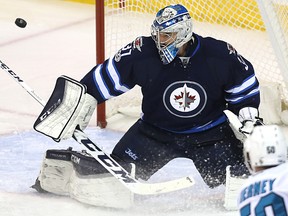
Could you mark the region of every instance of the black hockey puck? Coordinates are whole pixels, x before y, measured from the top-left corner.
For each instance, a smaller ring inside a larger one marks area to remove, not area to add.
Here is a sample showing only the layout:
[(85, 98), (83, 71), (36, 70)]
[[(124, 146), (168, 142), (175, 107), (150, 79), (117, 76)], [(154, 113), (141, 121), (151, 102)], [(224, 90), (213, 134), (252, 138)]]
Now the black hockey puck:
[(23, 19), (21, 18), (17, 18), (15, 21), (15, 23), (18, 27), (23, 28), (25, 28), (27, 24), (27, 22)]

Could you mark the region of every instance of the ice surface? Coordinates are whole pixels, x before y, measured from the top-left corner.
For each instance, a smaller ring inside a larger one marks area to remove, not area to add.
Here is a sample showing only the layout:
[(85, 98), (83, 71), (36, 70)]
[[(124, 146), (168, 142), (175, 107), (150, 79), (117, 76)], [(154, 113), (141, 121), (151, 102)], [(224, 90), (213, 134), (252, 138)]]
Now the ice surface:
[[(227, 212), (223, 207), (223, 197), (224, 187), (220, 187), (212, 190), (206, 187), (199, 176), (193, 165), (189, 160), (183, 159), (177, 159), (171, 162), (149, 180), (151, 182), (157, 182), (180, 177), (190, 174), (193, 174), (197, 182), (192, 188), (166, 194), (152, 196), (141, 196), (137, 195), (135, 198), (135, 207), (128, 210), (119, 210), (96, 207), (83, 204), (69, 198), (51, 195), (40, 194), (30, 188), (38, 175), (44, 153), (48, 149), (65, 149), (70, 146), (78, 150), (82, 149), (80, 145), (73, 140), (62, 141), (61, 143), (57, 143), (33, 131), (24, 131), (26, 132), (15, 133), (7, 135), (2, 135), (0, 139), (1, 144), (0, 151), (0, 207), (1, 215), (14, 216), (39, 215), (44, 216), (57, 215), (61, 216), (86, 215), (105, 215), (109, 216), (120, 215), (149, 215), (153, 214), (158, 216), (167, 215), (235, 215), (235, 212)], [(119, 140), (123, 133), (109, 130), (90, 127), (86, 131), (90, 138), (103, 146), (105, 152), (109, 153), (118, 139)]]
[[(64, 141), (59, 144), (33, 131), (32, 126), (42, 107), (1, 69), (0, 87), (0, 216), (76, 216), (83, 215), (90, 216), (149, 215), (162, 216), (224, 215), (238, 215), (237, 212), (228, 212), (223, 207), (224, 186), (212, 190), (207, 188), (199, 176), (191, 161), (184, 159), (175, 159), (152, 177), (149, 181), (154, 182), (166, 180), (193, 174), (197, 182), (194, 187), (180, 191), (156, 196), (136, 196), (134, 208), (127, 210), (119, 210), (103, 208), (82, 204), (68, 197), (40, 194), (30, 188), (39, 173), (41, 162), (46, 149), (65, 149), (70, 146), (77, 150), (83, 148), (73, 140)], [(95, 65), (95, 37), (94, 6), (58, 0), (0, 0), (0, 26), (1, 30), (0, 39), (0, 60), (6, 64), (30, 86), (39, 95), (46, 101), (54, 86), (56, 78), (63, 74), (79, 79)], [(123, 118), (115, 116), (112, 120), (113, 124), (104, 130), (96, 127), (94, 120), (86, 131), (90, 138), (100, 144), (108, 154), (115, 144), (124, 133), (116, 130), (129, 127), (136, 119), (132, 117), (126, 117), (124, 123)], [(22, 29), (17, 27), (14, 22), (17, 17), (24, 18), (28, 23), (26, 28)]]

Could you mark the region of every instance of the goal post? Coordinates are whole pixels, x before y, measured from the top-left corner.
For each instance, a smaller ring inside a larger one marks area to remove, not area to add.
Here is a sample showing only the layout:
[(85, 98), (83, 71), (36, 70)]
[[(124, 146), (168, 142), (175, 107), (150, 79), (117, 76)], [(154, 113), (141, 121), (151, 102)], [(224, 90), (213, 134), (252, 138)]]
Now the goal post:
[[(96, 63), (98, 64), (102, 63), (105, 59), (105, 19), (104, 21), (105, 15), (104, 4), (104, 0), (96, 0), (95, 9), (96, 24), (95, 28), (96, 32), (95, 31), (96, 39)], [(107, 126), (106, 115), (106, 106), (105, 101), (104, 103), (97, 105), (97, 113), (96, 120), (97, 124), (100, 128), (104, 128)]]
[[(226, 41), (233, 45), (239, 53), (252, 62), (256, 74), (260, 81), (261, 95), (260, 113), (266, 123), (275, 123), (280, 124), (284, 122), (282, 113), (283, 109), (288, 103), (288, 93), (287, 89), (288, 83), (288, 60), (287, 35), (288, 21), (287, 0), (196, 0), (192, 1), (182, 0), (178, 0), (177, 3), (182, 4), (188, 9), (194, 22), (193, 31), (203, 36), (209, 36)], [(157, 11), (167, 5), (175, 3), (173, 0), (96, 0), (96, 10), (99, 5), (98, 1), (103, 2), (103, 10), (104, 30), (96, 30), (97, 35), (104, 32), (104, 42), (97, 41), (96, 46), (102, 46), (101, 51), (97, 49), (97, 55), (103, 51), (105, 59), (114, 55), (119, 49), (135, 39), (138, 36), (142, 35), (146, 36), (150, 35), (150, 27)], [(124, 94), (106, 101), (105, 106), (105, 112), (102, 111), (97, 114), (98, 118), (103, 120), (97, 120), (97, 124), (119, 112), (125, 112), (125, 115), (133, 115), (140, 116), (140, 106), (142, 98), (139, 87), (136, 87)]]

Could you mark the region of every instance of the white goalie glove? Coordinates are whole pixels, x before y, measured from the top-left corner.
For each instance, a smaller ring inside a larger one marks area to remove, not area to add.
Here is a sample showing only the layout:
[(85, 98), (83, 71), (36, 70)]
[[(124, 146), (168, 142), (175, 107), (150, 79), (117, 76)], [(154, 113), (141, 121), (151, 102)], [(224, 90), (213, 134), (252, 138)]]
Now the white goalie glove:
[(241, 123), (242, 123), (242, 127), (239, 128), (239, 131), (247, 136), (251, 134), (255, 126), (263, 125), (264, 124), (262, 119), (257, 116), (259, 116), (258, 109), (251, 107), (244, 107), (246, 108), (242, 108), (239, 112), (239, 116), (238, 117)]
[(86, 91), (86, 86), (77, 81), (65, 76), (62, 76), (57, 79), (55, 87), (51, 96), (44, 108), (37, 119), (34, 124), (34, 129), (39, 132), (50, 137), (56, 141), (71, 138), (77, 125), (82, 131), (86, 128), (89, 122), (97, 104), (97, 101), (90, 95)]
[(248, 135), (249, 136), (252, 132), (255, 126), (262, 125), (264, 125), (262, 119), (258, 117), (258, 111), (256, 108), (250, 107), (245, 107), (240, 110), (238, 116), (236, 115), (232, 112), (228, 110), (223, 111), (227, 117), (229, 121), (230, 126), (234, 133), (237, 139), (241, 140), (243, 143), (246, 139)]

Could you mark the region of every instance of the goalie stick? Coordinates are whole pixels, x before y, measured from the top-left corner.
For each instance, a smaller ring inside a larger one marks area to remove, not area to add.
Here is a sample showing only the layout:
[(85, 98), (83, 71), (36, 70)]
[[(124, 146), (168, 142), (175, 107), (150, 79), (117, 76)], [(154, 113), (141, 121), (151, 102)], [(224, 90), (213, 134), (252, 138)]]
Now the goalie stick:
[[(129, 174), (129, 173), (112, 158), (103, 151), (95, 142), (91, 141), (87, 135), (81, 130), (77, 128), (74, 132), (73, 137), (78, 143), (83, 145), (87, 148), (87, 152), (93, 156), (101, 165), (123, 184), (127, 188), (134, 193), (142, 195), (157, 194), (170, 192), (182, 189), (187, 188), (195, 184), (194, 178), (191, 176), (184, 177), (177, 179), (164, 182), (154, 183), (146, 183), (140, 182)], [(36, 100), (43, 106), (46, 104), (43, 99), (36, 94), (16, 73), (0, 60), (0, 67), (6, 72), (20, 85)]]

